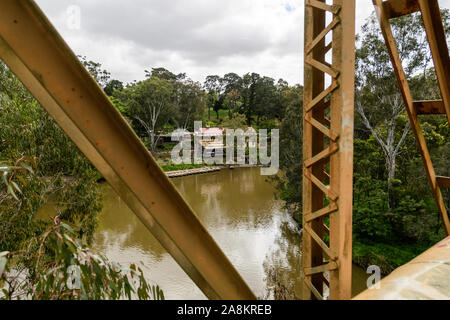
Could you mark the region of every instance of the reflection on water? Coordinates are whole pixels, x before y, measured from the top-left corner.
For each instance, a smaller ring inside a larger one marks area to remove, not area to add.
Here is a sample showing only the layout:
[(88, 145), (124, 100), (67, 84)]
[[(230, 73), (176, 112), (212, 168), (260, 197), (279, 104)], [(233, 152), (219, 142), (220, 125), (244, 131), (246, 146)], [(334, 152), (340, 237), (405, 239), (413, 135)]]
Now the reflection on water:
[[(280, 286), (290, 292), (299, 292), (300, 256), (300, 237), (298, 229), (290, 216), (283, 210), (280, 202), (274, 199), (274, 188), (261, 176), (258, 168), (245, 168), (178, 178), (172, 180), (234, 265), (257, 296), (264, 298), (277, 297)], [(167, 299), (205, 299), (203, 294), (159, 244), (109, 186), (104, 184), (104, 207), (100, 220), (100, 225), (95, 237), (94, 248), (112, 260), (126, 265), (142, 262), (147, 279), (161, 286)], [(365, 282), (363, 271), (357, 269), (355, 273), (358, 277), (356, 283), (361, 287)], [(274, 281), (282, 285), (274, 286)]]
[(284, 221), (279, 227), (279, 232), (272, 247), (265, 260), (263, 265), (265, 272), (266, 291), (264, 298), (269, 299), (286, 300), (299, 299), (301, 296), (301, 283), (300, 279), (301, 261), (300, 257), (301, 253), (301, 244), (300, 246), (301, 237), (296, 223), (291, 221)]

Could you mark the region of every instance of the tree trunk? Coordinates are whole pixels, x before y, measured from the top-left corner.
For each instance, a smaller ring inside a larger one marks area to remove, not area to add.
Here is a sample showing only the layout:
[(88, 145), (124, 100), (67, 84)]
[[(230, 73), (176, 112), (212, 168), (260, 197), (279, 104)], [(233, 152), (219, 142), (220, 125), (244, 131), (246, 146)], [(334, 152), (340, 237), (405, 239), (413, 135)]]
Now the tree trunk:
[(388, 181), (388, 188), (387, 192), (388, 200), (388, 207), (390, 210), (393, 206), (392, 191), (392, 184), (394, 177), (395, 179), (396, 159), (396, 154), (392, 154), (392, 155), (388, 157), (387, 161)]
[(150, 147), (152, 154), (154, 154), (156, 150), (155, 136), (154, 132), (151, 132), (150, 135)]
[(381, 98), (380, 101), (388, 101), (392, 109), (392, 114), (391, 118), (385, 120), (387, 133), (385, 137), (381, 136), (370, 123), (366, 115), (362, 103), (358, 98), (356, 101), (357, 112), (360, 114), (365, 125), (370, 131), (376, 140), (380, 145), (383, 151), (385, 157), (387, 173), (388, 173), (388, 180), (387, 182), (388, 186), (387, 190), (388, 200), (388, 206), (390, 210), (393, 204), (392, 193), (392, 181), (395, 177), (396, 163), (396, 157), (400, 152), (400, 148), (404, 143), (409, 131), (409, 122), (406, 123), (400, 140), (396, 143), (395, 140), (397, 127), (396, 126), (396, 119), (405, 111), (401, 99), (401, 98), (398, 94), (393, 96), (386, 96)]

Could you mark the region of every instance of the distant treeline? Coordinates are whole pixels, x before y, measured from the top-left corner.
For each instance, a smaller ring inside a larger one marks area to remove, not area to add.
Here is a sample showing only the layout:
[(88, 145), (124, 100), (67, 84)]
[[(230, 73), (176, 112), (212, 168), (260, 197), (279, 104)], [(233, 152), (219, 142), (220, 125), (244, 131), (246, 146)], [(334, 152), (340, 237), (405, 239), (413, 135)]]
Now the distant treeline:
[(203, 84), (192, 80), (185, 73), (175, 74), (164, 68), (154, 68), (150, 71), (145, 71), (146, 76), (145, 80), (124, 84), (118, 80), (111, 79), (108, 71), (102, 69), (101, 64), (88, 60), (84, 57), (80, 57), (85, 66), (104, 89), (105, 93), (109, 96), (116, 106), (129, 121), (137, 133), (148, 144), (150, 151), (155, 152), (160, 132), (169, 132), (178, 128), (193, 130), (194, 121), (203, 121), (205, 126), (239, 127), (252, 126), (270, 129), (278, 126), (284, 117), (287, 109), (295, 104), (299, 111), (301, 89), (300, 85), (291, 86), (285, 81), (281, 79), (277, 81), (271, 78), (254, 73), (247, 73), (241, 77), (235, 73), (229, 73), (222, 76), (214, 75), (208, 76)]

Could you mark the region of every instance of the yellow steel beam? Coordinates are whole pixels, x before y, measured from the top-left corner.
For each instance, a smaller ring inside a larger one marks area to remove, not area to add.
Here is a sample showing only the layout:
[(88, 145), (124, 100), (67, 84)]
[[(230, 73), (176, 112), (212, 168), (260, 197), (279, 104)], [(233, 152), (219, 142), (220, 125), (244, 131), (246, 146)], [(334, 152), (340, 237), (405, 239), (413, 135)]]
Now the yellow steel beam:
[[(325, 0), (305, 2), (305, 73), (303, 103), (304, 107), (303, 138), (303, 225), (302, 267), (303, 289), (303, 299), (320, 299), (324, 297), (324, 287), (329, 286), (329, 299), (351, 299), (352, 239), (353, 138), (354, 114), (354, 74), (355, 52), (355, 0), (333, 0), (333, 6), (327, 5)], [(324, 38), (332, 32), (332, 64), (326, 63), (326, 54), (328, 50)], [(332, 21), (327, 27), (324, 13), (331, 8), (335, 8)], [(331, 83), (326, 83), (325, 72), (331, 75)], [(328, 215), (330, 223), (329, 229), (324, 223)], [(323, 274), (329, 271), (329, 283)], [(328, 175), (326, 169), (326, 163), (330, 163)], [(330, 118), (325, 117), (328, 110)], [(329, 241), (324, 240), (328, 234)], [(324, 258), (330, 260), (325, 263)]]
[(74, 142), (103, 175), (113, 188), (204, 293), (209, 299), (255, 299), (254, 295), (208, 232), (130, 127), (54, 28), (33, 0), (1, 0), (0, 5), (0, 58), (4, 61)]
[(450, 177), (438, 176), (436, 177), (437, 181), (437, 184), (441, 187), (446, 188), (450, 188)]
[(383, 2), (384, 9), (386, 13), (387, 18), (390, 19), (395, 18), (416, 12), (420, 10), (419, 5), (417, 0), (391, 0)]
[(339, 88), (331, 93), (331, 130), (339, 133), (339, 151), (330, 156), (330, 187), (340, 196), (336, 202), (338, 209), (330, 214), (330, 247), (338, 256), (338, 268), (330, 271), (330, 299), (350, 299), (352, 282), (352, 223), (353, 201), (353, 165), (354, 143), (354, 109), (355, 65), (355, 1), (345, 0), (334, 0), (335, 4), (341, 6), (340, 16), (342, 21), (333, 32), (333, 66), (341, 72), (338, 80)]
[(441, 114), (445, 114), (445, 109), (444, 104), (442, 100), (429, 100), (427, 101), (414, 101), (413, 104), (415, 110), (418, 115), (430, 115)]
[[(325, 99), (324, 72), (316, 69), (305, 60), (313, 59), (320, 61), (325, 61), (325, 41), (323, 37), (314, 47), (310, 46), (326, 27), (325, 10), (324, 11), (325, 0), (305, 2), (305, 14), (304, 29), (305, 53), (304, 75), (303, 112), (303, 162), (311, 161), (318, 154), (324, 150), (324, 133), (312, 125), (307, 119), (312, 119), (323, 124), (325, 120)], [(313, 235), (317, 235), (318, 238), (322, 239), (324, 232), (323, 222), (325, 217), (321, 216), (314, 220), (303, 221), (303, 227), (311, 233), (303, 231), (302, 242), (302, 299), (323, 299), (324, 294), (322, 274), (306, 275), (306, 271), (323, 264), (323, 251), (320, 245), (314, 239)], [(313, 176), (320, 181), (325, 180), (323, 162), (319, 161), (309, 168), (303, 167), (303, 218), (323, 208), (324, 192), (314, 184), (312, 179), (306, 179)]]
[(422, 18), (433, 58), (435, 70), (444, 106), (449, 124), (450, 124), (450, 67), (449, 50), (447, 44), (447, 40), (442, 20), (440, 9), (437, 0), (418, 0), (420, 8), (422, 14)]

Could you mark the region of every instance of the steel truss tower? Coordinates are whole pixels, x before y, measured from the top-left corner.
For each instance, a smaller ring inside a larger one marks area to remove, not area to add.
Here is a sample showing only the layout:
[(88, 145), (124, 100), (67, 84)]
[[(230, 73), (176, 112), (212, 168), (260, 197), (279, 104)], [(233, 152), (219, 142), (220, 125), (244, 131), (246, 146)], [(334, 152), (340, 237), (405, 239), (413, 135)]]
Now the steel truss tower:
[(330, 1), (306, 0), (305, 5), (304, 88), (303, 113), (303, 218), (302, 299), (323, 299), (328, 287), (330, 299), (351, 299), (352, 252), (352, 215), (354, 96), (355, 34), (355, 0), (336, 0)]

